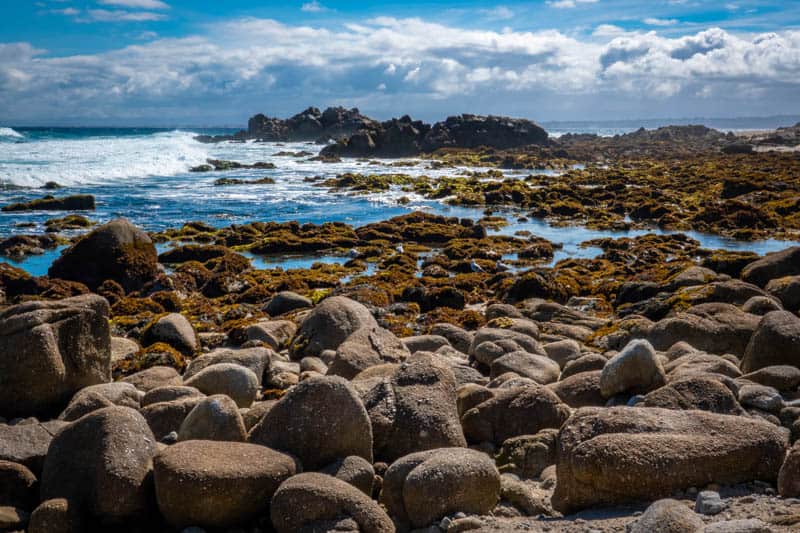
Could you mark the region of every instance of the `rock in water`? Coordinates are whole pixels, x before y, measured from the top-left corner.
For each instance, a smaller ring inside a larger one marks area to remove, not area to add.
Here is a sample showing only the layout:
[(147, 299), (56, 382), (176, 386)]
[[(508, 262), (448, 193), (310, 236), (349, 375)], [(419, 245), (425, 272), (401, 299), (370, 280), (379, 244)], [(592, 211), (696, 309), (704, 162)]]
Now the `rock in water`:
[(293, 454), (300, 459), (304, 469), (309, 470), (321, 468), (339, 459), (355, 455), (372, 462), (372, 430), (367, 413), (360, 399), (347, 381), (338, 377), (318, 377), (306, 380), (294, 387), (270, 409), (252, 430), (249, 436), (249, 441)]
[(86, 295), (53, 302), (31, 302), (11, 307), (0, 313), (0, 416), (23, 417), (47, 412), (62, 407), (75, 392), (86, 386), (109, 382), (111, 378), (110, 357), (110, 334), (108, 322), (109, 307), (105, 299), (95, 295)]
[(150, 237), (125, 219), (116, 219), (94, 230), (65, 251), (51, 266), (48, 273), (50, 277), (81, 282), (92, 290), (96, 290), (105, 280), (115, 280), (128, 292), (141, 288), (145, 283), (154, 279), (158, 273), (156, 249)]
[(554, 508), (566, 514), (597, 504), (612, 504), (641, 499), (651, 499), (670, 495), (677, 490), (706, 485), (710, 483), (730, 484), (754, 480), (775, 481), (787, 447), (787, 438), (780, 428), (761, 420), (696, 411), (675, 411), (657, 408), (614, 407), (580, 409), (564, 424), (559, 435), (557, 454), (557, 484), (552, 500)]
[[(355, 487), (346, 482), (324, 474), (314, 473), (304, 473), (292, 477), (279, 487), (271, 502), (271, 516), (273, 525), (278, 533), (292, 533), (300, 531), (357, 531), (365, 533), (395, 533), (395, 527), (391, 520), (378, 504)], [(346, 525), (347, 529), (335, 527), (339, 524)]]
[(266, 447), (244, 443), (193, 440), (176, 444), (166, 449), (154, 459), (155, 488), (159, 509), (169, 523), (178, 528), (192, 525), (213, 528), (227, 528), (243, 524), (268, 510), (271, 498), (282, 482), (295, 474), (298, 467), (292, 457)]
[(84, 506), (90, 514), (105, 522), (114, 523), (146, 516), (152, 497), (152, 489), (150, 478), (153, 457), (157, 452), (156, 439), (141, 414), (127, 407), (108, 407), (89, 414), (69, 425), (59, 432), (52, 441), (45, 461), (41, 483), (41, 499), (65, 498)]

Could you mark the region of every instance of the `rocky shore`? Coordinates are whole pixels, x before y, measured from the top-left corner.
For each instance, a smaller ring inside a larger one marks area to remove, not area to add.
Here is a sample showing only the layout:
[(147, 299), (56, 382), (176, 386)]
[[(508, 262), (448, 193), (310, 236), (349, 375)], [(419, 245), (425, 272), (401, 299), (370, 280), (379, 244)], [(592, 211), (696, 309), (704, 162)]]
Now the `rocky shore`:
[[(779, 532), (800, 528), (800, 246), (767, 255), (711, 249), (681, 232), (588, 241), (600, 255), (553, 261), (560, 245), (525, 231), (503, 236), (490, 230), (510, 224), (508, 217), (547, 217), (553, 222), (594, 227), (700, 230), (736, 238), (795, 238), (799, 232), (800, 162), (795, 153), (724, 149), (742, 139), (703, 128), (670, 128), (609, 138), (573, 135), (551, 140), (524, 121), (467, 115), (429, 127), (406, 118), (379, 124), (351, 110), (310, 110), (288, 122), (256, 117), (242, 138), (282, 139), (338, 137), (326, 157), (383, 153), (418, 155), (436, 145), (434, 156), (393, 163), (393, 173), (344, 174), (312, 183), (341, 195), (392, 190), (486, 209), (483, 218), (444, 217), (418, 211), (365, 225), (257, 221), (218, 228), (199, 221), (150, 234), (122, 218), (102, 224), (75, 214), (46, 221), (47, 233), (14, 235), (0, 244), (0, 253), (13, 258), (64, 246), (46, 276), (38, 277), (0, 261), (0, 531), (55, 532), (399, 532), (528, 531), (668, 533)], [(255, 269), (251, 257), (285, 255), (334, 255), (342, 261), (294, 269)], [(404, 174), (402, 166), (423, 165), (439, 170), (465, 165), (484, 169), (435, 178)], [(265, 167), (212, 159), (200, 173)], [(507, 170), (544, 167), (563, 173), (508, 177)], [(219, 177), (230, 188), (257, 182)]]

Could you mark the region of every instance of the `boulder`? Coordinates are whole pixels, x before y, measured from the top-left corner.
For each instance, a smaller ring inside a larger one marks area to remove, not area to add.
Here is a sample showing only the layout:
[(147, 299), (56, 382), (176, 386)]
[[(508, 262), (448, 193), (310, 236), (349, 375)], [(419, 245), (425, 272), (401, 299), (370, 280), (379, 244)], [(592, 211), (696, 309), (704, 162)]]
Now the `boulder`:
[(347, 381), (339, 377), (314, 377), (304, 381), (289, 390), (264, 416), (248, 435), (250, 442), (290, 453), (298, 458), (306, 470), (318, 469), (340, 459), (355, 455), (372, 462), (373, 436), (369, 418), (363, 404)]
[(430, 334), (432, 335), (421, 335), (402, 338), (402, 342), (411, 353), (415, 353), (420, 351), (433, 352), (444, 346), (450, 346), (450, 342), (444, 337)]
[(767, 314), (761, 319), (755, 332), (749, 342), (741, 362), (741, 370), (745, 373), (750, 373), (765, 367), (777, 365), (788, 365), (800, 368), (800, 318), (787, 311), (774, 311)]
[(294, 475), (298, 469), (295, 459), (290, 456), (263, 446), (237, 442), (218, 442), (202, 440), (191, 440), (170, 446), (156, 456), (154, 462), (155, 491), (159, 509), (168, 523), (177, 528), (196, 526), (207, 528), (228, 528), (245, 524), (268, 511), (271, 498), (282, 482)]
[(670, 496), (674, 491), (711, 484), (731, 484), (754, 480), (775, 481), (784, 456), (788, 437), (777, 427), (762, 420), (697, 411), (676, 411), (658, 408), (613, 407), (580, 409), (564, 424), (559, 433), (557, 455), (557, 484), (552, 500), (554, 508), (565, 514), (597, 504), (617, 504), (621, 502)]
[(777, 489), (780, 495), (785, 498), (800, 498), (800, 441), (797, 441), (787, 455), (779, 472)]
[[(275, 493), (271, 502), (271, 515), (272, 523), (277, 533), (287, 533), (321, 531), (356, 531), (364, 533), (395, 533), (395, 526), (380, 505), (355, 487), (346, 482), (325, 474), (315, 473), (303, 473), (290, 478), (281, 485)], [(348, 525), (348, 529), (337, 527), (342, 522)]]
[(190, 322), (182, 315), (178, 313), (171, 313), (157, 319), (144, 330), (142, 337), (142, 345), (147, 346), (157, 343), (164, 343), (174, 348), (185, 355), (191, 355), (199, 349), (199, 341), (196, 333)]
[(80, 533), (84, 531), (84, 525), (79, 506), (75, 503), (70, 503), (66, 498), (58, 498), (44, 501), (37, 507), (31, 515), (27, 531), (29, 533)]
[(581, 357), (581, 347), (579, 343), (571, 339), (566, 339), (549, 343), (543, 345), (543, 348), (549, 358), (558, 363), (559, 367), (563, 368), (570, 362), (576, 360)]
[(652, 326), (647, 338), (657, 350), (666, 350), (679, 341), (685, 341), (695, 348), (713, 354), (724, 354), (729, 353), (740, 356), (744, 353), (750, 338), (758, 325), (759, 317), (744, 312), (731, 304), (712, 304), (700, 304), (685, 312), (677, 313), (673, 316), (659, 321)]
[(390, 378), (381, 380), (363, 395), (364, 404), (369, 415), (374, 439), (374, 449), (376, 458), (389, 462), (410, 453), (434, 448), (467, 446), (459, 421), (456, 402), (456, 382), (453, 373), (445, 364), (437, 362), (432, 356), (418, 354), (393, 371)]
[(165, 366), (154, 366), (130, 375), (122, 379), (122, 382), (131, 384), (141, 391), (145, 393), (160, 387), (171, 386), (181, 386), (183, 383), (183, 379), (173, 367)]
[(703, 529), (704, 523), (701, 518), (682, 502), (672, 499), (663, 499), (652, 503), (638, 519), (628, 529), (629, 533), (697, 533)]
[(194, 387), (206, 395), (223, 394), (233, 399), (239, 407), (249, 407), (255, 400), (258, 392), (260, 379), (249, 369), (234, 363), (219, 363), (207, 367), (185, 381), (185, 386)]
[(248, 341), (261, 341), (274, 350), (280, 350), (287, 346), (297, 331), (297, 327), (294, 322), (287, 320), (261, 321), (248, 327), (245, 333)]
[(116, 382), (89, 386), (76, 393), (58, 419), (69, 421), (74, 421), (88, 413), (104, 407), (117, 405), (136, 409), (140, 408), (140, 401), (143, 394), (130, 383)]
[(136, 411), (126, 407), (108, 407), (89, 414), (62, 429), (53, 439), (46, 457), (41, 480), (41, 499), (65, 498), (83, 505), (91, 514), (105, 522), (119, 522), (129, 519), (135, 519), (146, 515), (152, 494), (150, 475), (152, 467), (152, 459), (157, 450), (156, 441), (143, 416)]
[(19, 531), (24, 529), (30, 518), (29, 513), (22, 509), (9, 506), (0, 506), (0, 530), (5, 531)]
[(659, 358), (650, 343), (644, 340), (633, 340), (622, 351), (607, 361), (601, 373), (600, 380), (600, 387), (601, 393), (606, 399), (624, 392), (636, 394), (645, 393), (663, 386), (666, 382), (666, 374)]
[(544, 356), (533, 354), (523, 351), (515, 351), (504, 355), (495, 359), (491, 364), (490, 376), (493, 378), (508, 372), (512, 372), (517, 374), (522, 377), (530, 378), (540, 384), (546, 384), (554, 382), (558, 380), (560, 373), (560, 368), (557, 362)]
[(244, 422), (235, 402), (226, 395), (214, 395), (201, 400), (189, 413), (183, 421), (178, 431), (178, 441), (199, 440), (245, 442), (247, 435)]
[(781, 251), (768, 254), (761, 258), (746, 266), (742, 272), (741, 278), (750, 283), (763, 287), (767, 285), (769, 281), (778, 278), (800, 274), (800, 247), (793, 247)]
[(20, 464), (8, 461), (0, 460), (0, 506), (9, 506), (28, 510), (32, 510), (38, 500), (37, 487), (37, 478), (28, 468)]
[(360, 303), (343, 296), (334, 296), (325, 299), (310, 312), (302, 322), (297, 335), (292, 343), (291, 351), (296, 358), (301, 358), (305, 356), (319, 356), (321, 352), (328, 349), (335, 350), (353, 333), (363, 327), (376, 327), (377, 323), (372, 315), (366, 307)]
[(796, 312), (800, 311), (800, 275), (795, 275), (774, 279), (769, 282), (766, 287), (766, 291), (779, 300), (785, 309)]
[(746, 408), (753, 408), (777, 415), (784, 406), (783, 399), (778, 391), (774, 388), (756, 384), (744, 384), (739, 389), (738, 395), (739, 403)]
[(503, 388), (496, 391), (493, 397), (466, 411), (462, 418), (464, 434), (470, 443), (490, 442), (499, 445), (509, 438), (521, 435), (534, 434), (546, 428), (559, 428), (569, 416), (571, 410), (559, 398), (556, 394), (546, 387), (534, 384), (526, 386)]
[(373, 466), (363, 458), (358, 456), (351, 456), (346, 458), (338, 460), (322, 469), (320, 472), (344, 481), (354, 486), (369, 496), (372, 495), (375, 479), (375, 472)]
[(21, 464), (30, 469), (34, 474), (40, 475), (47, 452), (54, 435), (69, 423), (59, 420), (54, 420), (42, 423), (37, 422), (19, 423), (12, 425), (0, 424), (0, 459)]
[(392, 464), (386, 472), (380, 497), (380, 501), (386, 508), (395, 521), (419, 528), (428, 526), (446, 516), (458, 512), (482, 515), (488, 514), (500, 498), (500, 475), (491, 458), (484, 453), (464, 448), (443, 448), (415, 453), (401, 458)]
[(600, 406), (605, 405), (606, 399), (601, 393), (600, 384), (601, 370), (596, 370), (574, 374), (548, 386), (559, 398), (563, 402), (572, 408), (592, 406)]
[(590, 353), (570, 361), (564, 366), (559, 378), (563, 380), (571, 376), (584, 372), (590, 372), (598, 370), (602, 370), (607, 362), (607, 358), (605, 356), (595, 353)]
[(523, 435), (507, 439), (503, 444), (496, 458), (500, 471), (504, 473), (509, 472), (525, 478), (534, 478), (540, 475), (543, 470), (549, 466), (555, 464), (555, 454), (558, 429), (550, 428), (533, 435)]
[(172, 401), (163, 401), (150, 404), (140, 410), (141, 413), (153, 433), (158, 440), (162, 440), (168, 435), (174, 432), (177, 434), (186, 417), (203, 398), (203, 395), (180, 398)]
[(30, 302), (8, 308), (0, 312), (0, 416), (15, 417), (49, 413), (64, 406), (71, 396), (83, 387), (111, 381), (109, 316), (109, 307), (105, 299), (95, 295), (85, 295), (52, 302)]
[(344, 342), (338, 346), (335, 357), (328, 368), (328, 375), (336, 375), (350, 380), (367, 368), (385, 363), (398, 363), (404, 360), (411, 354), (407, 347), (392, 332), (378, 326), (361, 328), (352, 333)]
[(762, 368), (753, 372), (741, 376), (740, 381), (747, 381), (774, 388), (780, 391), (790, 392), (796, 390), (800, 384), (800, 368), (788, 365), (776, 365)]
[(111, 353), (111, 358), (112, 364), (129, 358), (131, 358), (142, 349), (136, 341), (128, 338), (112, 336), (110, 345)]
[(431, 326), (430, 334), (440, 336), (446, 338), (453, 347), (463, 353), (468, 353), (474, 336), (474, 334), (450, 323), (438, 323)]
[(92, 290), (96, 290), (106, 280), (116, 281), (128, 292), (138, 290), (146, 283), (155, 279), (158, 273), (157, 253), (154, 244), (148, 235), (124, 219), (117, 219), (95, 229), (62, 253), (60, 257), (54, 261), (48, 272), (49, 277), (76, 281), (84, 284)]
[(741, 307), (744, 312), (760, 316), (762, 316), (769, 312), (779, 310), (783, 310), (783, 306), (777, 301), (774, 298), (765, 296), (754, 296), (747, 300)]
[(314, 304), (310, 299), (290, 291), (285, 291), (275, 294), (262, 310), (271, 316), (278, 316), (299, 309), (311, 308)]
[(679, 379), (646, 395), (641, 405), (645, 407), (654, 407), (670, 409), (691, 410), (702, 410), (721, 414), (740, 415), (746, 414), (737, 400), (736, 394), (720, 380), (710, 375), (697, 375)]
[(260, 383), (265, 372), (269, 368), (274, 352), (266, 348), (258, 347), (253, 348), (241, 349), (234, 349), (220, 348), (206, 354), (201, 355), (190, 361), (183, 375), (183, 379), (187, 380), (202, 370), (210, 366), (223, 363), (237, 364), (251, 370), (257, 377)]
[(195, 388), (181, 385), (167, 385), (152, 389), (145, 394), (140, 402), (143, 408), (152, 404), (177, 400), (194, 397), (201, 398), (206, 396)]

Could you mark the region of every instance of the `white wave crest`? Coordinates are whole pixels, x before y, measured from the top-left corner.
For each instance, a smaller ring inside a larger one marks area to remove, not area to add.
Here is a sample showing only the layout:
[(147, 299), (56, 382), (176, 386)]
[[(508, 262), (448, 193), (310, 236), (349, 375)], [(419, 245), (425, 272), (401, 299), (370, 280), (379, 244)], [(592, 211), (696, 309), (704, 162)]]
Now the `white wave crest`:
[(19, 138), (23, 138), (25, 136), (16, 131), (11, 128), (5, 127), (0, 127), (0, 137)]
[(185, 172), (192, 166), (204, 163), (208, 155), (206, 146), (194, 140), (195, 133), (178, 131), (147, 135), (123, 137), (100, 137), (81, 139), (56, 139), (7, 145), (0, 156), (0, 174), (4, 181), (15, 185), (36, 187), (50, 181), (65, 185), (100, 185), (156, 176), (171, 176)]

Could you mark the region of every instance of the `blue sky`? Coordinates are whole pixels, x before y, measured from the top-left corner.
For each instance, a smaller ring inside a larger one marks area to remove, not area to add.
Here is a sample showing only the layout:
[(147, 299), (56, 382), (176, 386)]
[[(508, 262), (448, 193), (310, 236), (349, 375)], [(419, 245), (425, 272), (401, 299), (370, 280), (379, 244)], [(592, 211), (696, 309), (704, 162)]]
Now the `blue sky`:
[(431, 121), (458, 112), (500, 113), (546, 120), (595, 120), (699, 116), (728, 117), (800, 113), (800, 0), (735, 0), (719, 2), (700, 0), (557, 0), (490, 2), (333, 1), (175, 0), (11, 0), (0, 3), (0, 17), (7, 22), (0, 26), (0, 124), (239, 125), (257, 111), (285, 117), (309, 105), (354, 105), (381, 119), (406, 113)]

